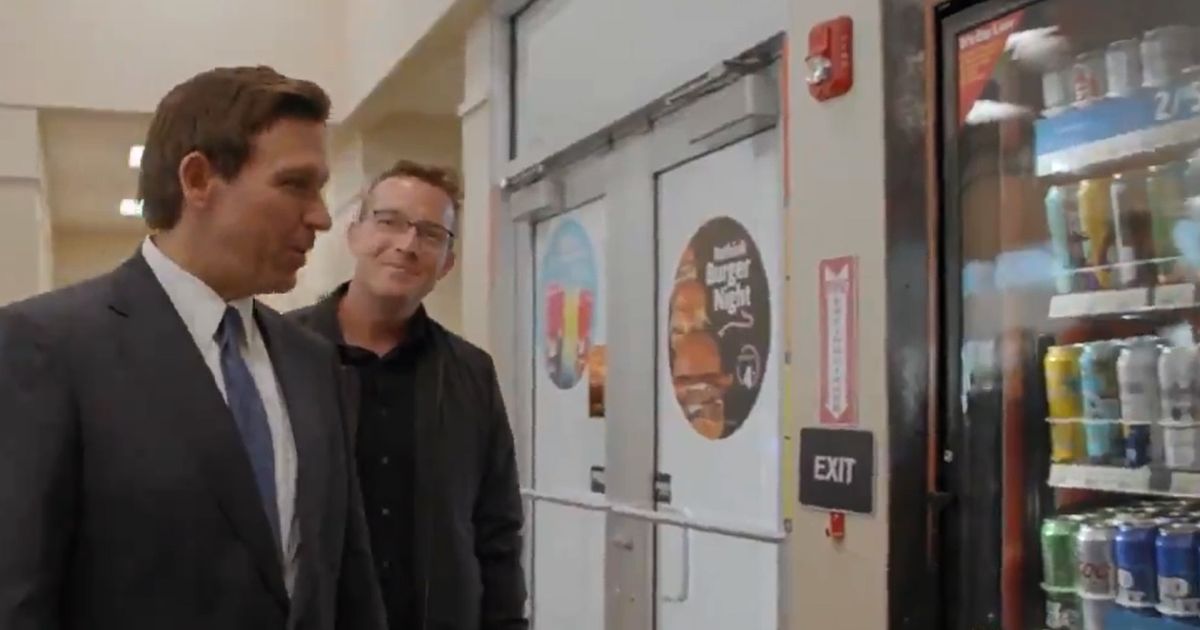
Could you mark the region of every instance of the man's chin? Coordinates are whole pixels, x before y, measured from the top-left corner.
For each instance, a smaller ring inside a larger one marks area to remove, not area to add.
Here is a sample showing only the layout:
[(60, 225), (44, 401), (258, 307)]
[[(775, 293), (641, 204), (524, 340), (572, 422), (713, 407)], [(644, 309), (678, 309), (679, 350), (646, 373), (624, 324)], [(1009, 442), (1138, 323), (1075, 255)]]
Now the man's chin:
[(275, 295), (288, 293), (294, 289), (298, 283), (297, 274), (293, 272), (281, 274), (277, 277), (272, 279), (269, 283), (264, 283), (264, 287), (257, 293), (260, 295)]

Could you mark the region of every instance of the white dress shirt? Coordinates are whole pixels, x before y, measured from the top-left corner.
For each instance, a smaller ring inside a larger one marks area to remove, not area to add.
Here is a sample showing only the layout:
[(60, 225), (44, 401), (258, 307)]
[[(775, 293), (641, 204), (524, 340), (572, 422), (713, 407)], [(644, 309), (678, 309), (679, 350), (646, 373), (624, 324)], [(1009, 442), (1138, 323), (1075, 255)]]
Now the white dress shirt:
[(297, 468), (297, 456), (290, 421), (268, 351), (253, 314), (253, 298), (245, 298), (228, 304), (207, 285), (166, 256), (148, 237), (142, 245), (142, 254), (186, 326), (212, 374), (217, 387), (228, 402), (220, 360), (220, 348), (215, 336), (228, 305), (234, 306), (242, 317), (246, 338), (241, 350), (264, 404), (274, 449), (275, 477), (282, 549), (284, 581), (289, 595), (293, 592), (297, 565), (298, 529), (294, 526)]

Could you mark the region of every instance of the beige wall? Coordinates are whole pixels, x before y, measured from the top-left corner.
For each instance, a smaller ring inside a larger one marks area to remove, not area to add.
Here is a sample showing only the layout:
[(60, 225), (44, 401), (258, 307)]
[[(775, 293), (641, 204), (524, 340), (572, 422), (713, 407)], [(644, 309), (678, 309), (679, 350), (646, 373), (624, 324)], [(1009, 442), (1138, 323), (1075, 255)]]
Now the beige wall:
[[(794, 520), (788, 548), (791, 590), (785, 594), (793, 614), (790, 629), (871, 630), (887, 628), (888, 502), (888, 417), (885, 358), (886, 300), (884, 197), (884, 152), (881, 9), (879, 0), (838, 0), (838, 12), (854, 18), (855, 84), (849, 95), (822, 105), (810, 98), (804, 79), (803, 46), (792, 46), (790, 59), (791, 191), (788, 228), (792, 277), (789, 293), (792, 369), (792, 422), (800, 426), (816, 425), (819, 407), (817, 358), (819, 349), (817, 265), (821, 259), (846, 255), (859, 257), (859, 428), (873, 430), (876, 453), (875, 510), (871, 516), (847, 515), (845, 541), (837, 544), (825, 536), (828, 514), (798, 508), (793, 502)], [(834, 15), (827, 4), (793, 0), (792, 5), (792, 41), (805, 42), (810, 27)], [(798, 431), (791, 430), (791, 443), (796, 444)]]
[(28, 297), (50, 288), (52, 274), (50, 219), (46, 201), (46, 185), (42, 157), (41, 136), (37, 112), (29, 109), (0, 106), (0, 217), (0, 298), (0, 305)]
[(199, 71), (220, 65), (263, 64), (328, 85), (334, 83), (342, 44), (341, 3), (334, 0), (209, 0), (205, 2), (148, 2), (144, 0), (12, 0), (3, 3), (3, 17), (0, 21), (0, 103), (122, 111), (150, 111), (171, 86)]
[(119, 232), (64, 229), (56, 229), (54, 233), (53, 249), (54, 267), (54, 287), (63, 287), (88, 279), (111, 270), (123, 262), (135, 253), (143, 237), (139, 232)]
[(346, 0), (343, 4), (347, 36), (345, 41), (344, 60), (342, 67), (343, 99), (347, 108), (355, 108), (389, 75), (418, 42), (451, 7), (457, 0)]
[[(483, 4), (483, 0), (256, 0), (252, 2), (224, 0), (190, 3), (131, 0), (11, 0), (4, 3), (0, 29), (0, 104), (149, 113), (170, 86), (204, 69), (226, 65), (265, 64), (292, 75), (317, 81), (333, 95), (334, 120), (342, 121), (356, 110), (455, 5)], [(216, 45), (194, 45), (190, 42), (220, 42)]]

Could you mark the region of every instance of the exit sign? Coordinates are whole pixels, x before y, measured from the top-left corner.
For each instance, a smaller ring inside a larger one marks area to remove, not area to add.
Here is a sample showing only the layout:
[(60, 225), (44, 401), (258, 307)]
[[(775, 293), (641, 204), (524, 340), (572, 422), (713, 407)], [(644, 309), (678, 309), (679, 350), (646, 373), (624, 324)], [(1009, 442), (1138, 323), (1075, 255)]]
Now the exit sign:
[(875, 470), (873, 434), (869, 431), (812, 427), (802, 429), (800, 435), (800, 504), (820, 509), (868, 514), (872, 512)]

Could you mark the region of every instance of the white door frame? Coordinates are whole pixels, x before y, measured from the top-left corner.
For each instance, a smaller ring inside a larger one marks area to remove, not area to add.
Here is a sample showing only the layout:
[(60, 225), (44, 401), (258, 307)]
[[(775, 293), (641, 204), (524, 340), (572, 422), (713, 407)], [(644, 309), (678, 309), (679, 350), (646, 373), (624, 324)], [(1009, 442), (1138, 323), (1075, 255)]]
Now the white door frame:
[[(512, 345), (498, 344), (512, 369), (510, 396), (527, 514), (537, 501), (607, 513), (605, 566), (606, 626), (609, 630), (651, 630), (656, 622), (655, 526), (666, 525), (778, 545), (780, 573), (780, 628), (786, 616), (785, 525), (772, 530), (696, 519), (678, 511), (656, 508), (653, 487), (646, 481), (654, 478), (657, 454), (655, 361), (657, 325), (645, 325), (657, 312), (656, 174), (762, 132), (780, 133), (780, 64), (773, 63), (750, 74), (740, 75), (734, 66), (725, 66), (731, 74), (720, 79), (711, 76), (661, 100), (536, 165), (517, 172), (504, 168), (504, 210), (499, 228), (497, 295), (494, 323), (495, 339), (509, 339)], [(609, 357), (622, 357), (637, 370), (609, 368), (607, 384), (606, 496), (563, 496), (536, 491), (531, 484), (533, 462), (533, 353), (534, 279), (533, 224), (603, 196), (606, 200), (607, 285), (621, 300), (607, 299), (606, 326)], [(513, 13), (529, 3), (501, 1), (495, 11), (497, 32), (506, 33)], [(496, 70), (504, 75), (492, 85), (507, 94), (508, 63), (499, 63)], [(784, 442), (785, 391), (779, 401), (779, 444)], [(509, 103), (497, 108), (495, 120), (507, 130)], [(777, 58), (781, 48), (776, 40), (761, 46)], [(787, 486), (781, 482), (780, 515), (784, 514)], [(787, 458), (780, 454), (780, 480), (786, 479)], [(532, 567), (531, 551), (527, 545), (526, 567)], [(787, 269), (776, 270), (784, 278)]]

